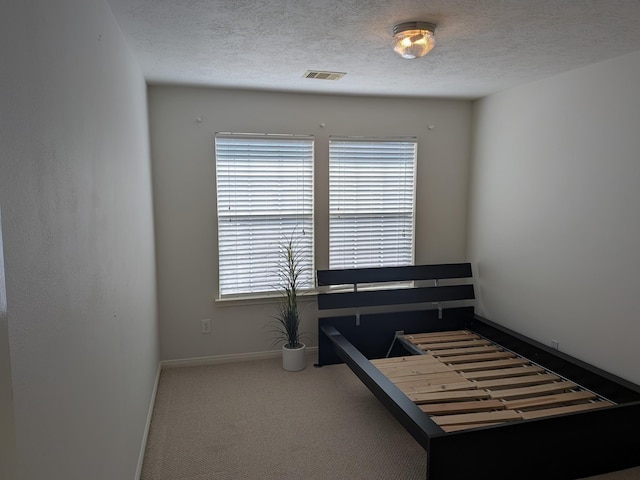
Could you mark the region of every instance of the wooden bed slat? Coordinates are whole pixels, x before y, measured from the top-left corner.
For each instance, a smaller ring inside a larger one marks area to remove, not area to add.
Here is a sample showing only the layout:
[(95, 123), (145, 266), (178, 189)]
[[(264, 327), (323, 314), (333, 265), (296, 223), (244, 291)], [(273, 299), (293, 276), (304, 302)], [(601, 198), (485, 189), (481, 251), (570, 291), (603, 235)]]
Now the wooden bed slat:
[(485, 370), (460, 372), (463, 377), (471, 380), (492, 379), (505, 378), (529, 375), (535, 375), (544, 372), (544, 368), (536, 366), (531, 365), (527, 366), (517, 367), (503, 369)]
[(427, 351), (435, 351), (441, 349), (457, 348), (462, 347), (484, 346), (491, 345), (490, 341), (482, 339), (471, 339), (469, 340), (453, 342), (431, 343), (417, 343), (416, 346), (422, 350)]
[(432, 355), (408, 355), (410, 356), (401, 357), (375, 358), (369, 361), (377, 367), (379, 366), (392, 365), (398, 363), (402, 364), (408, 362), (424, 362), (426, 358), (432, 358)]
[(441, 358), (449, 356), (464, 355), (482, 353), (489, 353), (493, 352), (502, 351), (499, 347), (488, 345), (486, 346), (470, 347), (466, 347), (447, 349), (440, 350), (432, 352), (433, 355), (437, 355), (437, 358)]
[(400, 372), (427, 373), (431, 371), (437, 372), (438, 371), (450, 371), (454, 372), (456, 370), (452, 366), (444, 364), (443, 362), (433, 361), (434, 362), (428, 361), (424, 362), (408, 362), (405, 364), (400, 364), (384, 366), (377, 366), (378, 369), (386, 373)]
[(481, 338), (477, 335), (464, 331), (459, 331), (461, 332), (449, 335), (441, 335), (443, 334), (429, 336), (417, 335), (405, 335), (405, 338), (409, 340), (413, 343), (424, 344), (435, 344), (447, 342), (461, 342), (463, 343), (472, 340), (477, 340)]
[(532, 409), (537, 407), (554, 406), (561, 406), (565, 404), (578, 402), (591, 399), (595, 399), (596, 395), (588, 391), (578, 391), (576, 392), (572, 392), (554, 395), (547, 395), (534, 398), (517, 400), (505, 401), (505, 408), (517, 410)]
[(419, 374), (411, 376), (398, 377), (393, 381), (400, 388), (406, 388), (408, 389), (415, 386), (448, 383), (455, 380), (464, 380), (469, 381), (456, 372), (446, 371), (442, 372), (438, 372), (427, 374)]
[(497, 352), (485, 353), (464, 355), (445, 357), (442, 359), (443, 363), (450, 364), (470, 363), (475, 362), (480, 362), (512, 358), (517, 356), (511, 352), (499, 351)]
[(536, 375), (529, 375), (504, 378), (476, 381), (474, 383), (479, 389), (495, 389), (495, 390), (534, 385), (545, 383), (548, 383), (559, 380), (558, 376), (551, 374), (540, 374)]
[(614, 405), (610, 402), (604, 401), (599, 401), (593, 402), (579, 404), (569, 405), (561, 407), (540, 409), (541, 410), (530, 410), (521, 412), (523, 419), (532, 419), (561, 414), (572, 413), (589, 410), (610, 406)]
[(461, 378), (444, 383), (435, 382), (430, 385), (424, 385), (420, 387), (415, 387), (408, 389), (401, 389), (410, 396), (419, 394), (428, 393), (444, 392), (466, 390), (478, 390), (477, 386), (474, 383), (462, 378)]
[(476, 335), (466, 330), (452, 330), (448, 331), (426, 333), (405, 334), (404, 337), (409, 340), (413, 341), (415, 343), (420, 343), (420, 341), (427, 340), (433, 338), (440, 338), (445, 337), (458, 336), (462, 334), (471, 335)]
[[(416, 386), (411, 382), (406, 382), (394, 383), (405, 395), (424, 393), (430, 393), (438, 391), (465, 390), (470, 390), (477, 389), (471, 382), (459, 382), (454, 378), (446, 378), (444, 384), (435, 381), (429, 384), (423, 384)], [(445, 384), (445, 388), (441, 387)]]
[(459, 402), (432, 404), (425, 404), (419, 405), (420, 409), (426, 413), (432, 415), (439, 415), (459, 413), (466, 413), (488, 411), (505, 409), (504, 403), (498, 400), (477, 400), (479, 401)]
[(382, 371), (388, 378), (407, 377), (415, 375), (448, 372), (454, 372), (454, 370), (450, 367), (441, 363), (434, 364), (428, 364), (394, 368)]
[(415, 355), (411, 356), (395, 357), (379, 359), (374, 359), (370, 361), (379, 368), (380, 368), (411, 365), (415, 364), (436, 363), (441, 362), (436, 358), (428, 353), (423, 355)]
[(508, 421), (521, 420), (522, 418), (521, 414), (512, 410), (500, 410), (498, 411), (449, 415), (441, 416), (431, 416), (432, 420), (441, 426), (448, 425), (467, 424)]
[(493, 361), (477, 362), (458, 364), (455, 367), (456, 371), (463, 372), (467, 372), (481, 370), (500, 369), (504, 367), (515, 366), (522, 366), (530, 363), (525, 359), (519, 358), (512, 358), (514, 359), (497, 360)]
[(449, 425), (451, 426), (445, 425), (440, 427), (446, 432), (449, 433), (468, 429), (473, 428), (492, 426), (498, 425), (506, 422), (487, 422), (485, 423), (471, 424)]
[(473, 391), (460, 391), (442, 392), (418, 394), (411, 394), (407, 396), (417, 404), (451, 402), (477, 399), (477, 400), (490, 398), (489, 392), (485, 391), (471, 390)]
[(574, 389), (579, 386), (573, 382), (567, 381), (563, 381), (559, 382), (555, 382), (539, 385), (511, 389), (491, 391), (491, 397), (506, 400), (515, 400), (515, 399), (532, 397), (552, 393), (556, 393)]

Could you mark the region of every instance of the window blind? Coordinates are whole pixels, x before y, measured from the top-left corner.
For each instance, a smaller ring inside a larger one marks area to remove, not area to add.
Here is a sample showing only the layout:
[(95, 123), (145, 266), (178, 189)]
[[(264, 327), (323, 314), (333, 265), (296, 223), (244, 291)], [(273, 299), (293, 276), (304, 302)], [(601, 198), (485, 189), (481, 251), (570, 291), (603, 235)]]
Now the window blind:
[(415, 187), (417, 144), (416, 139), (371, 139), (331, 138), (329, 145), (329, 213), (330, 217), (329, 236), (329, 264), (331, 269), (379, 267), (410, 265), (414, 263)]
[(304, 260), (304, 270), (299, 282), (302, 288), (311, 288), (313, 284), (313, 169), (314, 137), (270, 135), (215, 134), (218, 229), (219, 270), (219, 287), (220, 297), (273, 291), (279, 288), (278, 266), (280, 261), (280, 246), (293, 236), (295, 244)]

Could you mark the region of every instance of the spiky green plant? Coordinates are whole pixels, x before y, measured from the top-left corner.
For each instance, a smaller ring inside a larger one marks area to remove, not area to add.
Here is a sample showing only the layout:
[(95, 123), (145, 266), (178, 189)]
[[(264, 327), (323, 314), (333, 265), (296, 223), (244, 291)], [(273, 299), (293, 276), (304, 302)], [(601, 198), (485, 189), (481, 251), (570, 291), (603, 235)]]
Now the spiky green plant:
[(278, 273), (280, 280), (279, 290), (283, 294), (278, 307), (278, 314), (274, 316), (272, 332), (275, 338), (272, 347), (284, 341), (285, 348), (297, 348), (301, 347), (300, 320), (298, 301), (300, 293), (300, 279), (305, 270), (304, 258), (303, 253), (295, 241), (294, 233), (286, 239), (280, 247), (280, 259), (278, 267)]

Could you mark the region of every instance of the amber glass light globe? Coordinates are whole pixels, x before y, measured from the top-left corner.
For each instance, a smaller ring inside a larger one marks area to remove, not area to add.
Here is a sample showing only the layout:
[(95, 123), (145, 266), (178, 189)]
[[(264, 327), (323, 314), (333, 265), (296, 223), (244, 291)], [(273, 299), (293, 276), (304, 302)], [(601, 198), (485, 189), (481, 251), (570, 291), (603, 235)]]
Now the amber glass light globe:
[(434, 35), (435, 29), (435, 25), (425, 22), (407, 22), (395, 26), (393, 30), (394, 37), (393, 44), (394, 51), (404, 58), (411, 59), (422, 57), (431, 51), (435, 45), (435, 39)]

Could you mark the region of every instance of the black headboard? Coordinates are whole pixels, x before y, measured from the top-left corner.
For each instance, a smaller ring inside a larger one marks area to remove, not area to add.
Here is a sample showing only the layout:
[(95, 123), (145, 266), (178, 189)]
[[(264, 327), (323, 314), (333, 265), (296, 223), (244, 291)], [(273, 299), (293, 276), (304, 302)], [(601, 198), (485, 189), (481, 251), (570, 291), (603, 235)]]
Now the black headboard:
[(447, 330), (461, 328), (473, 318), (474, 306), (460, 306), (460, 301), (469, 301), (475, 299), (470, 262), (446, 264), (422, 265), (396, 267), (324, 270), (317, 270), (317, 283), (319, 287), (330, 287), (317, 295), (318, 309), (325, 315), (318, 319), (319, 337), (318, 365), (341, 363), (339, 357), (335, 354), (323, 329), (334, 327), (368, 358), (379, 358), (386, 354), (397, 331), (408, 333), (420, 332), (427, 328), (431, 331)]

